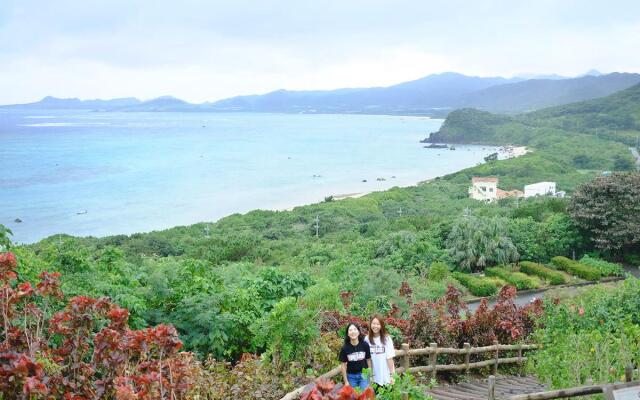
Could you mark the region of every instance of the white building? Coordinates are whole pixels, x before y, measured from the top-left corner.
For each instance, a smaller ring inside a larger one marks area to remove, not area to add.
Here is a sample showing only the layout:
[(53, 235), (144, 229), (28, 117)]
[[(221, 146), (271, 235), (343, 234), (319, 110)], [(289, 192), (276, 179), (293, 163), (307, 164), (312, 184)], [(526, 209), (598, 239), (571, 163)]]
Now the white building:
[(556, 196), (556, 182), (540, 182), (538, 183), (532, 184), (524, 186), (524, 197), (527, 198), (537, 196)]
[(476, 200), (491, 202), (496, 200), (498, 195), (498, 178), (492, 177), (472, 177), (472, 185), (468, 190), (470, 197)]

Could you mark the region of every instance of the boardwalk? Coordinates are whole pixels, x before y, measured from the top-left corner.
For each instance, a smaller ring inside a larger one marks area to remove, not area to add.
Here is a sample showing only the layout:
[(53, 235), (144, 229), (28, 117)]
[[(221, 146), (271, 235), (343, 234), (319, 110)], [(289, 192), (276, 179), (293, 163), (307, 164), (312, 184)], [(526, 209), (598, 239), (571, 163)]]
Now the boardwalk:
[[(427, 392), (436, 400), (488, 400), (488, 388), (487, 379), (485, 379), (451, 385), (439, 386)], [(548, 390), (545, 385), (541, 384), (535, 377), (526, 377), (502, 376), (496, 378), (495, 395), (497, 399), (502, 399), (506, 400), (515, 395), (538, 392)]]

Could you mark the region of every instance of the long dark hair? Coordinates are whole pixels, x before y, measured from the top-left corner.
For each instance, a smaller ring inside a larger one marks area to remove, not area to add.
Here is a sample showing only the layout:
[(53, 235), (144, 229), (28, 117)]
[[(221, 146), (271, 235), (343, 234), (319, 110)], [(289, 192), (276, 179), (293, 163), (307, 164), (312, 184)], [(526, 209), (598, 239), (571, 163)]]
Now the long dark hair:
[(371, 324), (374, 319), (378, 320), (380, 324), (380, 338), (382, 345), (386, 344), (386, 338), (388, 335), (385, 322), (383, 318), (378, 314), (375, 314), (370, 318), (368, 326), (368, 335), (369, 343), (373, 344), (374, 343), (373, 338), (374, 337), (372, 327), (371, 329)]
[(359, 341), (363, 340), (364, 336), (362, 332), (362, 330), (359, 325), (354, 322), (351, 322), (346, 325), (345, 333), (344, 342), (345, 345), (350, 343), (351, 339), (348, 335), (349, 328), (353, 325), (358, 331), (359, 335), (358, 334), (358, 339)]

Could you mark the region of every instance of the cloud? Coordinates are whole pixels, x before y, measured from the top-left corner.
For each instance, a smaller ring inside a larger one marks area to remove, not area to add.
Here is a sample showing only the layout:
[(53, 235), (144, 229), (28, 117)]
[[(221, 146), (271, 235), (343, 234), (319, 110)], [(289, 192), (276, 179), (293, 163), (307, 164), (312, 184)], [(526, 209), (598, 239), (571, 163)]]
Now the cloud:
[(388, 85), (433, 73), (451, 70), (474, 75), (511, 75), (523, 72), (578, 74), (590, 69), (640, 71), (640, 60), (636, 50), (640, 45), (640, 1), (595, 1), (586, 6), (579, 0), (526, 2), (486, 1), (473, 2), (454, 0), (449, 2), (360, 0), (312, 2), (304, 0), (268, 2), (241, 0), (235, 2), (211, 1), (61, 1), (6, 0), (0, 10), (0, 103), (32, 101), (45, 95), (86, 98), (128, 96), (149, 97), (170, 94), (193, 101), (213, 100), (238, 94), (257, 93), (278, 89), (327, 89), (341, 87)]

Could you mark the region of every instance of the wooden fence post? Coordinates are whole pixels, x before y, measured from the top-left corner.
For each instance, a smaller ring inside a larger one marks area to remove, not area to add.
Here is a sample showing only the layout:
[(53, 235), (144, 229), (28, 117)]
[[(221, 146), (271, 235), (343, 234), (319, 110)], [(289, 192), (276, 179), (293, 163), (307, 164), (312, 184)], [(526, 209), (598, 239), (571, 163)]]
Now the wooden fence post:
[(466, 342), (463, 345), (463, 347), (465, 351), (465, 358), (466, 372), (468, 375), (470, 368), (469, 366), (470, 362), (470, 343)]
[(401, 343), (401, 349), (406, 352), (405, 353), (402, 358), (401, 364), (404, 370), (403, 373), (406, 373), (410, 367), (410, 361), (408, 352), (409, 350), (409, 344), (405, 343)]
[(625, 368), (625, 382), (629, 382), (633, 381), (633, 366), (631, 365), (627, 365)]
[(437, 369), (437, 350), (438, 346), (437, 343), (430, 343), (430, 346), (431, 352), (429, 356), (430, 361), (430, 365), (432, 368), (431, 375), (432, 379), (436, 379)]
[(496, 340), (494, 340), (494, 346), (496, 347), (495, 354), (495, 358), (493, 366), (493, 375), (497, 375), (498, 371), (499, 350), (499, 342)]
[(523, 361), (522, 358), (523, 353), (522, 344), (519, 344), (518, 347), (518, 363), (521, 364), (522, 364)]
[(495, 376), (491, 375), (488, 378), (488, 400), (495, 400)]

